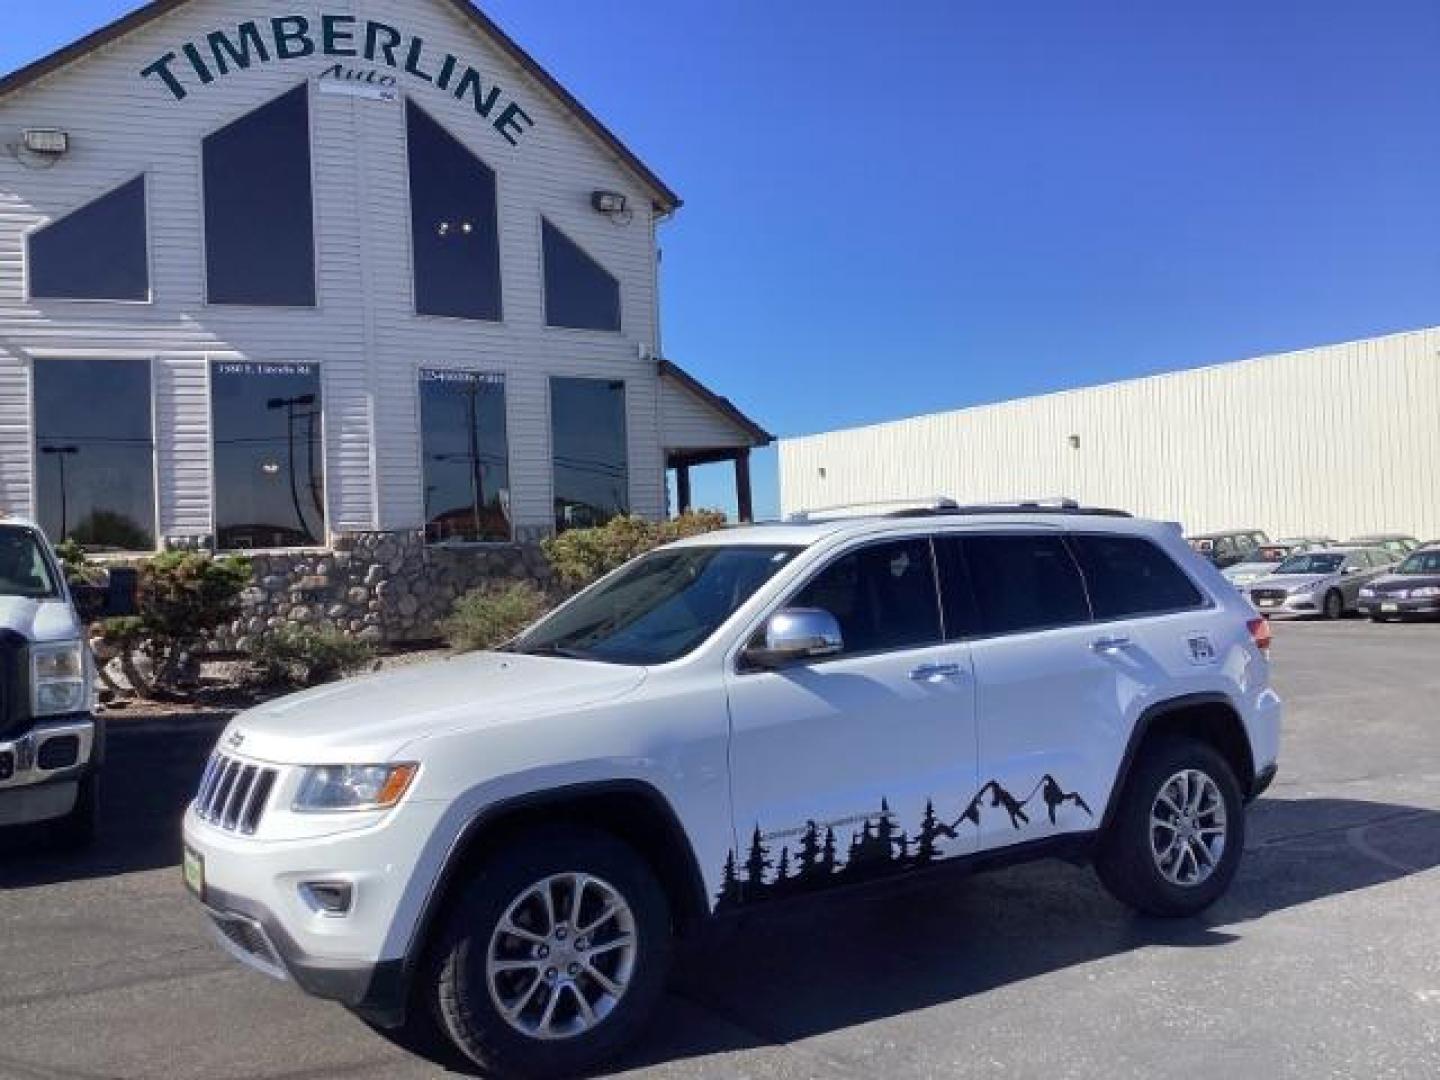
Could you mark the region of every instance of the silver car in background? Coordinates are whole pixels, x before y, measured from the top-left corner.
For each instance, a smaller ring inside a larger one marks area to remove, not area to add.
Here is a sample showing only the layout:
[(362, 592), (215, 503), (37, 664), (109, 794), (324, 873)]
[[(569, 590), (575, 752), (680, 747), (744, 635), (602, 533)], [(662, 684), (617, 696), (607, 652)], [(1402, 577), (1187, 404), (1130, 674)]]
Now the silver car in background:
[(1222, 570), (1222, 575), (1233, 585), (1242, 592), (1246, 592), (1255, 582), (1272, 574), (1278, 565), (1291, 555), (1304, 548), (1295, 548), (1278, 542), (1261, 546), (1243, 562), (1228, 567)]
[(1322, 616), (1329, 619), (1337, 619), (1359, 610), (1360, 590), (1370, 582), (1388, 572), (1397, 561), (1385, 548), (1338, 546), (1294, 555), (1277, 566), (1270, 575), (1257, 581), (1250, 589), (1251, 600), (1260, 612), (1268, 616)]
[(1397, 563), (1403, 560), (1423, 545), (1418, 539), (1407, 534), (1395, 533), (1377, 533), (1356, 537), (1346, 542), (1346, 546), (1380, 547), (1389, 552)]

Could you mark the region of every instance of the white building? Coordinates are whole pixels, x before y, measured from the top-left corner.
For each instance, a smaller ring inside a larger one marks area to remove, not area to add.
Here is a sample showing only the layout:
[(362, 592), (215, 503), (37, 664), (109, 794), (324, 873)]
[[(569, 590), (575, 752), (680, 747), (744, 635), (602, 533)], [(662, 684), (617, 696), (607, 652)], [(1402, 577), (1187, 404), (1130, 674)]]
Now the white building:
[(1426, 539), (1440, 537), (1440, 330), (1424, 330), (783, 441), (779, 447), (782, 508), (787, 512), (846, 503), (943, 495), (976, 501), (1064, 495), (1180, 523), (1191, 531), (1262, 527), (1274, 536), (1321, 533), (1341, 538), (1368, 532), (1400, 531)]
[(465, 0), (160, 0), (0, 82), (0, 512), (34, 515), (52, 532), (103, 550), (154, 550), (171, 544), (245, 550), (347, 547), (346, 537), (400, 534), (448, 544), (521, 540), (623, 511), (664, 515), (667, 468), (729, 458), (748, 498), (748, 450), (770, 438), (731, 406), (661, 358), (656, 228), (681, 205), (676, 195), (515, 43)]

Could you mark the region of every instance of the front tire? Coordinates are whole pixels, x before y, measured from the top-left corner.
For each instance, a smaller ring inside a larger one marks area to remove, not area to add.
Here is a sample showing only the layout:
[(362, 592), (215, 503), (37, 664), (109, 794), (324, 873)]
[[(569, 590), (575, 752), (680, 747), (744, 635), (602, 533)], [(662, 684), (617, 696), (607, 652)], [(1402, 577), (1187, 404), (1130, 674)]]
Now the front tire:
[(1325, 618), (1332, 621), (1336, 621), (1342, 619), (1345, 613), (1344, 599), (1340, 591), (1332, 590), (1327, 593), (1323, 603), (1323, 613)]
[(478, 869), (449, 910), (432, 967), (433, 1006), (442, 1029), (464, 1055), (490, 1075), (541, 1078), (575, 1075), (616, 1056), (639, 1037), (663, 991), (671, 957), (671, 919), (666, 895), (645, 860), (626, 844), (597, 829), (556, 826), (524, 832)]
[(1158, 741), (1145, 748), (1123, 791), (1116, 815), (1097, 855), (1095, 866), (1102, 883), (1118, 900), (1145, 913), (1165, 917), (1191, 917), (1215, 902), (1228, 888), (1237, 869), (1245, 838), (1244, 804), (1238, 780), (1226, 759), (1210, 745), (1186, 737)]

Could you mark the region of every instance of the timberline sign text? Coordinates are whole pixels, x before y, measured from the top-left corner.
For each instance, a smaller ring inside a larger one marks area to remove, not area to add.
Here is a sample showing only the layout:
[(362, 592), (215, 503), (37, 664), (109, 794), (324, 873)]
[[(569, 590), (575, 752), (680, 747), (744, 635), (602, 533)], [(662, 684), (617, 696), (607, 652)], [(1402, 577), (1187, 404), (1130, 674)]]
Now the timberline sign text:
[(360, 20), (355, 16), (325, 14), (316, 23), (306, 16), (293, 15), (239, 23), (233, 30), (215, 30), (160, 57), (141, 71), (142, 78), (162, 84), (176, 101), (184, 100), (195, 86), (208, 86), (224, 76), (259, 64), (324, 57), (339, 59), (360, 59), (407, 74), (473, 106), (478, 116), (490, 122), (497, 132), (514, 146), (535, 122), (498, 84), (488, 82), (475, 68), (449, 53), (440, 54), (428, 49), (423, 39), (380, 21)]

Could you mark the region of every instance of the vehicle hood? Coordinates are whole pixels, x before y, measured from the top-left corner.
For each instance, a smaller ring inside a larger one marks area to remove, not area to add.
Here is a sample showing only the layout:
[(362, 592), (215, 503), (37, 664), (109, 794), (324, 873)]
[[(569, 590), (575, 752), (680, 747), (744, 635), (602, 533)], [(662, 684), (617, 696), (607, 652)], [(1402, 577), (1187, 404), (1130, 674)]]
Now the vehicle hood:
[(37, 600), (21, 597), (0, 595), (0, 629), (13, 631), (32, 643), (39, 643), (72, 640), (80, 636), (80, 626), (75, 614), (68, 602), (62, 599)]
[(1387, 574), (1373, 580), (1367, 587), (1375, 590), (1376, 594), (1393, 595), (1407, 595), (1414, 589), (1429, 587), (1440, 587), (1440, 574)]
[(575, 660), (500, 653), (474, 653), (343, 681), (283, 698), (239, 715), (221, 736), (220, 745), (250, 757), (278, 763), (340, 764), (387, 761), (409, 742), (446, 732), (512, 723), (557, 712), (568, 712), (624, 695), (643, 684), (646, 669)]
[(1340, 579), (1341, 574), (1293, 574), (1277, 575), (1271, 574), (1251, 583), (1251, 588), (1256, 590), (1269, 589), (1283, 590), (1289, 592), (1297, 591), (1301, 586), (1333, 583)]

